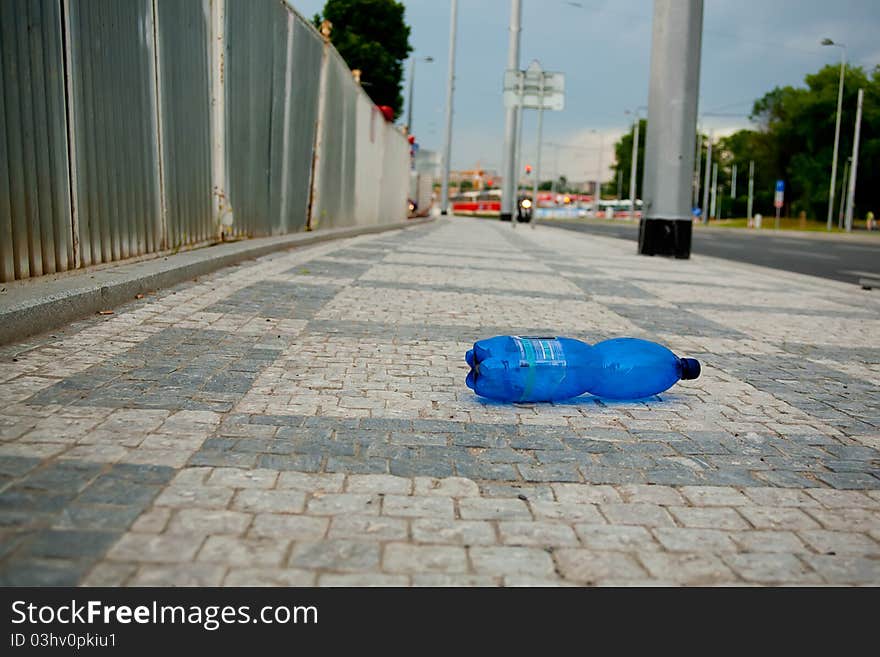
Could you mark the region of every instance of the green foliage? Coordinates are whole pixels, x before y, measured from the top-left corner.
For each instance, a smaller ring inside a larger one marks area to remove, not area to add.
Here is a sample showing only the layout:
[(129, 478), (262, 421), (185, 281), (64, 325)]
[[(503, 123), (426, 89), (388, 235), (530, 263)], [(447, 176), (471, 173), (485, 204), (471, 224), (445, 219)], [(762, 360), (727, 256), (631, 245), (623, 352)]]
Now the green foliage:
[(361, 82), (365, 91), (376, 104), (392, 106), (396, 117), (400, 115), (403, 107), (402, 85), (403, 65), (412, 49), (409, 43), (410, 29), (404, 19), (404, 5), (394, 0), (327, 0), (322, 15), (315, 15), (314, 22), (317, 27), (325, 19), (332, 23), (331, 41), (351, 69), (361, 69)]
[(459, 188), (461, 192), (472, 190), (474, 187), (473, 181), (465, 179), (461, 181)]
[[(775, 214), (774, 201), (775, 181), (782, 178), (786, 184), (784, 213), (795, 217), (804, 211), (809, 218), (824, 222), (827, 215), (830, 174), (832, 162), (839, 76), (839, 66), (827, 66), (805, 78), (805, 87), (776, 87), (755, 102), (751, 117), (757, 125), (757, 130), (741, 130), (713, 144), (713, 160), (718, 163), (718, 216), (746, 216), (749, 161), (755, 161), (754, 204), (752, 213)], [(861, 216), (880, 207), (880, 186), (875, 173), (880, 165), (880, 66), (868, 74), (860, 66), (846, 69), (833, 217), (836, 222), (844, 195), (844, 168), (852, 151), (858, 88), (864, 90), (855, 214)], [(622, 169), (624, 174), (624, 196), (628, 196), (632, 135), (631, 129), (615, 144), (616, 162), (614, 172)], [(637, 195), (641, 199), (646, 121), (642, 121), (640, 132)], [(705, 181), (705, 148), (703, 148), (700, 181), (700, 205)], [(737, 166), (736, 199), (730, 199), (733, 164)]]
[[(606, 192), (616, 196), (617, 188), (617, 179), (618, 171), (622, 172), (623, 178), (623, 198), (629, 198), (629, 191), (631, 170), (633, 139), (633, 132), (632, 127), (622, 138), (615, 143), (615, 163), (612, 167), (613, 173), (613, 190), (609, 187), (602, 187)], [(636, 185), (636, 197), (642, 199), (642, 176), (644, 169), (644, 158), (647, 121), (640, 118), (639, 136), (638, 167)]]

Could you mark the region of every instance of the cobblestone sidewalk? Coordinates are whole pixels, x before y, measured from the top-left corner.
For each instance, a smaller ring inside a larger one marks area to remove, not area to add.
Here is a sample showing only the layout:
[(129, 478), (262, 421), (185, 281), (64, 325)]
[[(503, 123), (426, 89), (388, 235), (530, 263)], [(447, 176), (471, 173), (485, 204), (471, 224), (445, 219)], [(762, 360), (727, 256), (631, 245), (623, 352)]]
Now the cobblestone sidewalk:
[[(682, 261), (636, 256), (631, 243), (567, 232), (456, 217), (399, 232), (360, 237), (265, 257), (130, 303), (114, 312), (0, 350), (0, 584), (189, 585), (869, 584), (880, 585), (880, 347), (880, 295), (851, 286), (700, 257)], [(605, 403), (588, 396), (561, 404), (505, 405), (479, 400), (465, 386), (464, 352), (477, 338), (506, 334), (562, 334), (591, 341), (623, 335), (651, 338), (703, 363), (703, 376), (643, 402)]]

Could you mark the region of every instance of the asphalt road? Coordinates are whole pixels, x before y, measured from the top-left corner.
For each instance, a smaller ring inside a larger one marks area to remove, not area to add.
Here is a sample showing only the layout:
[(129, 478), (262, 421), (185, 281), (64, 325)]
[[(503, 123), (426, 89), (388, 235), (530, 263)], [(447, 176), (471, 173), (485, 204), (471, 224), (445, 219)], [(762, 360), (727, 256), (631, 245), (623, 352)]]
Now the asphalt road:
[[(846, 240), (830, 238), (793, 236), (784, 232), (778, 234), (771, 230), (751, 231), (735, 229), (704, 229), (697, 228), (693, 235), (692, 253), (733, 260), (857, 284), (859, 278), (870, 275), (880, 278), (880, 238), (872, 240)], [(566, 229), (637, 241), (639, 225), (628, 223), (617, 224), (587, 221), (572, 222), (541, 220), (540, 223)]]

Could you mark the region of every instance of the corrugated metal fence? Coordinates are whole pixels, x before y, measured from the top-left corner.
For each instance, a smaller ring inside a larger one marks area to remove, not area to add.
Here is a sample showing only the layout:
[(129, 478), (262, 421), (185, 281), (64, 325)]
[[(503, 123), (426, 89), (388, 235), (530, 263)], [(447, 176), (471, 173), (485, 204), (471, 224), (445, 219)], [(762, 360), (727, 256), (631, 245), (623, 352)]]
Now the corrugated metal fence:
[(227, 234), (261, 236), (325, 227), (393, 222), (405, 219), (409, 148), (403, 134), (385, 121), (357, 84), (336, 50), (282, 0), (1, 0), (0, 13), (0, 281), (20, 279), (208, 242), (220, 236), (222, 214), (232, 218)]

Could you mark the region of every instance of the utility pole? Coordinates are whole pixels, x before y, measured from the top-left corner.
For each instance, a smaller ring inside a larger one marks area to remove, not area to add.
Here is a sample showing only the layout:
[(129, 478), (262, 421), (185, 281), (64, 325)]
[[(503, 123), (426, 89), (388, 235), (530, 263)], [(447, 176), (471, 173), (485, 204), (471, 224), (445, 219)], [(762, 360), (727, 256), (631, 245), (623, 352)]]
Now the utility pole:
[(717, 189), (717, 174), (718, 164), (713, 162), (712, 169), (712, 178), (711, 201), (711, 216), (717, 219), (716, 209)]
[(705, 136), (701, 138), (699, 134), (700, 131), (698, 126), (696, 139), (695, 170), (693, 188), (692, 203), (692, 207), (698, 207), (700, 203), (700, 187), (702, 159), (702, 152), (705, 140)]
[(845, 166), (841, 189), (841, 199), (839, 209), (838, 224), (838, 228), (842, 230), (844, 219), (847, 196), (847, 192), (848, 174), (851, 157), (848, 157), (845, 163)]
[(825, 38), (822, 42), (822, 45), (829, 45), (841, 48), (841, 62), (839, 80), (838, 98), (833, 155), (831, 177), (829, 189), (829, 198), (827, 218), (827, 230), (830, 231), (832, 227), (832, 218), (834, 202), (836, 175), (841, 117), (843, 91), (845, 72), (846, 50), (845, 45), (836, 43), (830, 39)]
[(602, 153), (603, 138), (601, 133), (597, 130), (597, 134), (599, 138), (598, 158), (597, 165), (598, 168), (596, 178), (594, 200), (594, 217), (598, 217), (599, 209), (599, 204), (601, 200), (601, 187)]
[(749, 169), (748, 197), (747, 208), (747, 217), (750, 221), (752, 218), (754, 183), (754, 160), (750, 160)]
[[(500, 216), (501, 220), (509, 220), (515, 223), (513, 215), (515, 210), (516, 196), (515, 184), (517, 179), (515, 145), (517, 134), (517, 124), (520, 117), (519, 107), (507, 107), (505, 114), (505, 129), (503, 161), (503, 175), (502, 202)], [(509, 36), (507, 70), (519, 70), (519, 55), (521, 28), (521, 0), (511, 0), (511, 10), (509, 26)]]
[(707, 141), (706, 167), (703, 193), (702, 212), (702, 223), (708, 224), (710, 184), (710, 179), (712, 167), (712, 151), (713, 131), (710, 131)]
[(637, 189), (638, 148), (639, 150), (640, 126), (640, 121), (639, 110), (635, 111), (635, 121), (633, 131), (633, 142), (630, 177), (630, 199), (631, 203), (630, 218), (631, 222), (635, 220)]
[[(543, 115), (544, 87), (544, 76), (542, 72), (539, 90), (539, 95), (540, 105), (538, 111), (537, 144), (536, 166), (534, 170), (535, 176), (533, 187), (532, 210), (533, 216), (537, 209), (538, 194), (540, 182), (541, 166), (542, 137)], [(531, 224), (534, 228), (534, 223)]]
[(737, 165), (735, 162), (732, 166), (732, 171), (731, 194), (731, 199), (735, 199), (736, 195), (737, 171)]
[(859, 89), (857, 100), (857, 107), (854, 136), (852, 156), (852, 163), (849, 175), (845, 222), (845, 230), (849, 233), (852, 229), (854, 200), (855, 196), (857, 176), (861, 120), (863, 103), (863, 89)]
[(654, 5), (647, 130), (643, 184), (644, 213), (640, 224), (638, 253), (645, 255), (669, 255), (681, 258), (689, 258), (692, 237), (691, 198), (697, 118), (703, 13), (703, 0), (655, 0)]
[(448, 190), (451, 160), (452, 123), (453, 117), (453, 101), (455, 69), (456, 28), (457, 22), (457, 0), (451, 0), (450, 23), (450, 32), (448, 69), (447, 101), (446, 106), (446, 119), (445, 152), (441, 191), (441, 214), (446, 215), (448, 211)]
[(522, 101), (524, 90), (524, 76), (520, 76), (519, 87), (519, 91), (520, 103), (518, 107), (517, 128), (517, 140), (515, 145), (514, 158), (515, 180), (513, 201), (514, 205), (511, 222), (512, 227), (516, 228), (516, 220), (519, 213), (519, 183), (522, 171), (522, 139), (524, 120)]

